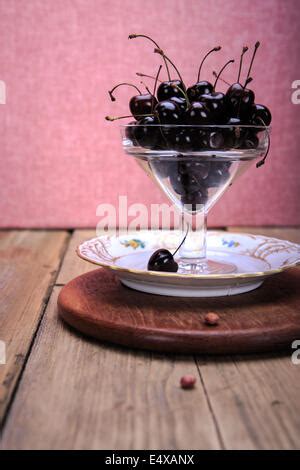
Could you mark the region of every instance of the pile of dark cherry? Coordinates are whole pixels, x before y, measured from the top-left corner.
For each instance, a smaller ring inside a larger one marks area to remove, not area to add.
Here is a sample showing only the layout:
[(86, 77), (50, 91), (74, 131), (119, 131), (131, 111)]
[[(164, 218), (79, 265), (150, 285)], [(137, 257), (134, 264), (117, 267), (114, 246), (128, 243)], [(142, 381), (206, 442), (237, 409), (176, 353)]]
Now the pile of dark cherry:
[[(268, 126), (271, 122), (271, 113), (266, 106), (255, 103), (255, 94), (247, 86), (252, 80), (250, 75), (259, 42), (255, 44), (247, 75), (243, 83), (240, 82), (243, 58), (248, 49), (244, 46), (240, 58), (237, 82), (229, 86), (225, 93), (216, 90), (222, 71), (235, 60), (228, 61), (215, 76), (214, 84), (200, 78), (201, 69), (205, 60), (212, 52), (219, 51), (222, 47), (215, 47), (205, 55), (199, 67), (197, 83), (187, 88), (176, 66), (164, 53), (153, 39), (143, 35), (129, 35), (130, 39), (141, 37), (148, 39), (156, 46), (155, 52), (162, 56), (168, 75), (168, 80), (162, 82), (157, 86), (161, 66), (156, 76), (153, 93), (147, 87), (147, 93), (143, 93), (134, 85), (126, 83), (119, 84), (108, 93), (114, 102), (113, 92), (119, 85), (128, 85), (137, 89), (139, 94), (131, 98), (129, 104), (130, 111), (135, 120), (126, 127), (126, 136), (134, 145), (153, 150), (174, 150), (179, 158), (178, 162), (158, 163), (156, 171), (163, 177), (168, 177), (173, 190), (180, 195), (183, 204), (206, 204), (209, 188), (218, 186), (229, 179), (230, 162), (218, 161), (212, 162), (192, 162), (192, 156), (189, 152), (205, 150), (216, 151), (230, 149), (256, 149), (259, 144), (259, 130), (255, 126)], [(153, 254), (149, 262), (148, 269), (154, 270), (171, 271), (177, 270), (172, 254), (166, 250), (158, 250), (157, 255)], [(176, 70), (179, 79), (171, 79), (168, 63)], [(210, 126), (206, 127), (173, 127), (178, 126)], [(121, 119), (107, 116), (107, 120)], [(222, 125), (227, 127), (213, 127)], [(253, 126), (247, 128), (242, 125)], [(164, 256), (159, 252), (164, 251)]]
[[(214, 84), (205, 80), (200, 80), (200, 75), (203, 64), (207, 57), (212, 53), (221, 50), (220, 46), (212, 49), (204, 57), (199, 67), (197, 83), (187, 88), (177, 68), (152, 39), (143, 35), (129, 35), (130, 39), (143, 37), (153, 42), (156, 47), (155, 52), (160, 54), (164, 61), (168, 75), (168, 80), (161, 82), (157, 88), (158, 75), (156, 79), (153, 93), (147, 87), (147, 92), (143, 93), (135, 85), (124, 83), (117, 85), (109, 92), (111, 99), (115, 101), (113, 91), (121, 85), (129, 85), (137, 89), (139, 93), (130, 99), (129, 106), (131, 114), (135, 119), (127, 128), (127, 135), (134, 145), (155, 150), (164, 150), (169, 149), (181, 152), (209, 149), (215, 150), (236, 148), (247, 149), (256, 148), (259, 143), (256, 130), (242, 129), (236, 133), (236, 125), (268, 126), (271, 121), (271, 113), (266, 106), (255, 103), (255, 93), (246, 86), (253, 80), (250, 76), (253, 61), (257, 50), (260, 44), (256, 43), (246, 78), (242, 84), (240, 81), (243, 57), (249, 48), (244, 47), (240, 58), (237, 82), (231, 85), (225, 93), (216, 90), (216, 86), (224, 69), (235, 60), (228, 61), (222, 68), (218, 74), (214, 73), (216, 77)], [(230, 127), (222, 129), (212, 127), (208, 129), (185, 128), (185, 129), (165, 127), (169, 125), (200, 125), (204, 126), (225, 125)], [(169, 63), (174, 67), (180, 79), (171, 79), (168, 64)], [(106, 117), (109, 121), (116, 118)]]

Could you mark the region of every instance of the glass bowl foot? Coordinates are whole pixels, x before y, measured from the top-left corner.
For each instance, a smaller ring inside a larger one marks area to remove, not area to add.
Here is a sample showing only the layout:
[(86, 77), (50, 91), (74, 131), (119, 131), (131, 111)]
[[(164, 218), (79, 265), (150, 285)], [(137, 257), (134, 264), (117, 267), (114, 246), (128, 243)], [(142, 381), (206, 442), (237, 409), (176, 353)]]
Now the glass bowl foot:
[(225, 262), (219, 262), (212, 260), (208, 259), (200, 260), (196, 258), (194, 259), (184, 259), (180, 258), (176, 260), (178, 264), (178, 274), (201, 274), (205, 275), (214, 274), (230, 274), (236, 272), (238, 268), (234, 264)]

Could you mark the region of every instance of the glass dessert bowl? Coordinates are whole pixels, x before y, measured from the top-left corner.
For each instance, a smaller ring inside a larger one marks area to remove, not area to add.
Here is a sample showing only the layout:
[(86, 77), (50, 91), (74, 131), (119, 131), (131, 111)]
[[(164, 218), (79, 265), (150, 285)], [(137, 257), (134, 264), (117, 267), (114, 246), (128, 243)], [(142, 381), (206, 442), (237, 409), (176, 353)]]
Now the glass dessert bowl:
[(228, 260), (219, 259), (217, 252), (214, 257), (206, 258), (206, 221), (208, 212), (227, 189), (254, 161), (258, 166), (263, 163), (267, 155), (270, 143), (269, 128), (265, 126), (231, 125), (138, 125), (133, 123), (121, 126), (122, 139), (124, 151), (129, 155), (134, 157), (138, 163), (156, 182), (181, 214), (183, 227), (184, 240), (174, 258), (178, 264), (178, 273), (185, 274), (227, 274), (236, 272), (236, 266)]

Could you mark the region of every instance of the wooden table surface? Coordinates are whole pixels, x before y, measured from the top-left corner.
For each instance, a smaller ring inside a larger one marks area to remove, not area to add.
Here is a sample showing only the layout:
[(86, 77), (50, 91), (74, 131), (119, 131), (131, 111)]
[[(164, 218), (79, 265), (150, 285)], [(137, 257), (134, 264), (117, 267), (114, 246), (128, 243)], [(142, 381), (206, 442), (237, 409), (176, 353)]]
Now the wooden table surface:
[[(80, 241), (94, 236), (94, 230), (58, 231), (21, 230), (23, 231), (0, 231), (0, 340), (6, 342), (6, 364), (0, 364), (0, 392), (1, 448), (6, 449), (298, 449), (300, 445), (300, 365), (293, 365), (290, 353), (261, 355), (214, 357), (174, 356), (141, 352), (99, 343), (85, 338), (71, 330), (57, 317), (56, 301), (62, 286), (74, 277), (95, 267), (77, 258), (74, 251)], [(263, 234), (300, 242), (300, 228), (234, 228), (229, 229)], [(197, 375), (197, 387), (189, 392), (179, 388), (179, 378), (185, 374)]]

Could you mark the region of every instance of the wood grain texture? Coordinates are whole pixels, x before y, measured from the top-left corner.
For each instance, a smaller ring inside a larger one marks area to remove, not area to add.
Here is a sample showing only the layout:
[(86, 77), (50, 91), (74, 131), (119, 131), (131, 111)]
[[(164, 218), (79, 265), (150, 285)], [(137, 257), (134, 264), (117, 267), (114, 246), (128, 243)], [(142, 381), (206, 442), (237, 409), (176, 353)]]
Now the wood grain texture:
[[(150, 295), (126, 288), (121, 285), (117, 277), (104, 269), (98, 269), (74, 279), (63, 288), (58, 299), (59, 313), (68, 324), (87, 335), (105, 341), (136, 348), (162, 352), (223, 354), (285, 350), (289, 349), (292, 341), (300, 337), (300, 313), (298, 309), (300, 302), (300, 296), (297, 291), (300, 284), (300, 270), (293, 269), (267, 279), (261, 288), (246, 294), (215, 298), (188, 299)], [(215, 312), (220, 316), (219, 325), (212, 327), (205, 324), (204, 317), (210, 310)]]
[(292, 363), (291, 358), (292, 348), (287, 355), (257, 355), (238, 357), (208, 358), (198, 357), (197, 361), (200, 375), (204, 383), (209, 402), (214, 414), (226, 449), (300, 449), (300, 366)]
[(6, 343), (6, 364), (0, 366), (0, 424), (5, 413), (38, 325), (42, 313), (51, 291), (51, 287), (54, 281), (68, 237), (67, 233), (63, 231), (2, 231), (0, 235), (0, 283), (1, 291), (0, 314), (0, 339)]
[(194, 360), (189, 357), (164, 356), (111, 347), (83, 339), (69, 330), (58, 318), (56, 308), (57, 296), (60, 288), (56, 287), (44, 317), (3, 434), (3, 448), (8, 449), (195, 449), (219, 449), (221, 444), (210, 408), (202, 385), (198, 378), (197, 387), (193, 390), (182, 390), (179, 386), (180, 377), (188, 373), (197, 375), (197, 370)]
[(68, 245), (62, 266), (56, 280), (56, 285), (61, 285), (65, 284), (78, 274), (82, 274), (91, 271), (95, 269), (95, 265), (86, 262), (77, 256), (75, 251), (78, 245), (84, 241), (93, 238), (97, 236), (95, 230), (89, 229), (86, 230), (82, 229), (73, 231), (72, 236)]

